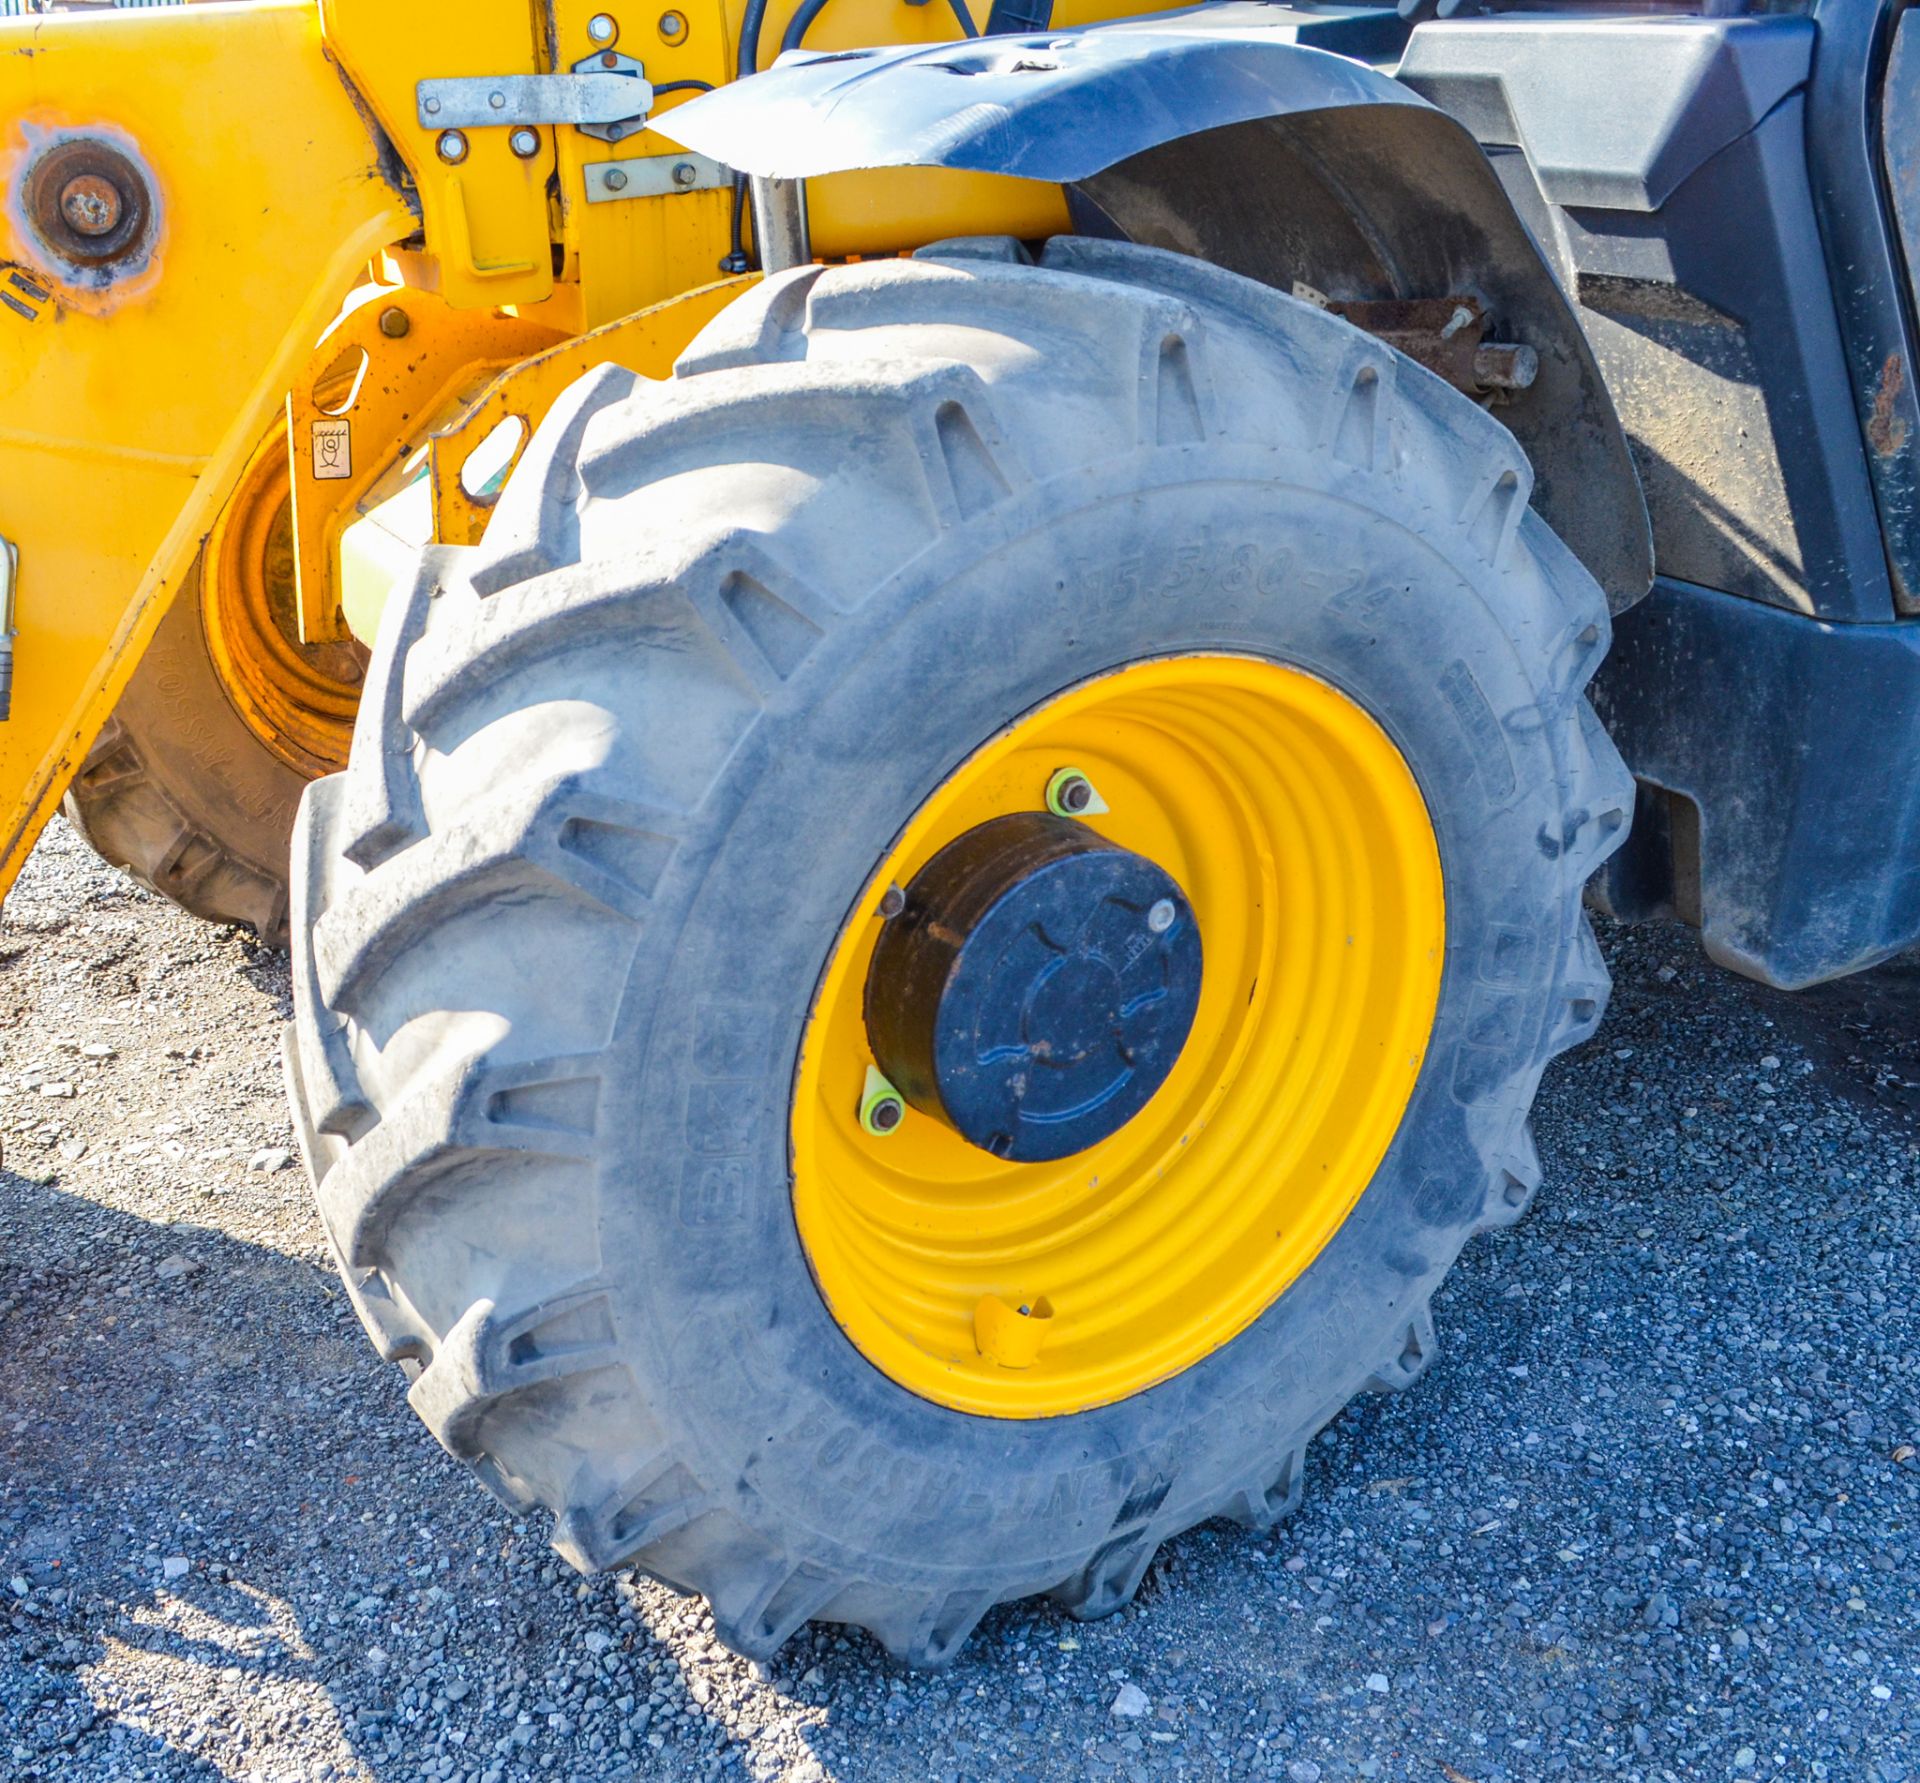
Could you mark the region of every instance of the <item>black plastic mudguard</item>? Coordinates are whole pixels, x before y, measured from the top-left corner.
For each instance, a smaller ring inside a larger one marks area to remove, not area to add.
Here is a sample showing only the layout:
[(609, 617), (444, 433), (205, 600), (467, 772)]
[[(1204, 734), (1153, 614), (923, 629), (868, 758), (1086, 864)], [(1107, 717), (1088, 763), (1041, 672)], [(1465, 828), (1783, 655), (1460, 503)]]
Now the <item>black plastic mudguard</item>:
[(1472, 135), (1451, 117), (1367, 63), (1299, 41), (1326, 11), (1230, 2), (1067, 31), (914, 48), (785, 55), (774, 68), (674, 110), (671, 133), (686, 146), (756, 176), (802, 180), (859, 169), (938, 165), (1065, 185), (1081, 228), (1190, 254), (1288, 291), (1303, 286), (1338, 301), (1474, 295), (1490, 315), (1495, 337), (1526, 342), (1539, 353), (1538, 379), (1497, 411), (1533, 461), (1535, 506), (1600, 582), (1616, 612), (1644, 596), (1653, 574), (1646, 506), (1614, 405), (1569, 302)]

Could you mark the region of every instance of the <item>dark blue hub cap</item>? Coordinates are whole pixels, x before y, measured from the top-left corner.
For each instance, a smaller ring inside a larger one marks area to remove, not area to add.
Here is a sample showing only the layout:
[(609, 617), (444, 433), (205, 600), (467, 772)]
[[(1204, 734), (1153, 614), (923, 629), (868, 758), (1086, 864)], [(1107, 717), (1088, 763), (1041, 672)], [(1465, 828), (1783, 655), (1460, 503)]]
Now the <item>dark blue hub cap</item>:
[(876, 945), (865, 988), (865, 1019), (877, 1064), (910, 1104), (999, 1157), (1021, 1162), (1061, 1159), (1109, 1137), (1141, 1110), (1171, 1072), (1192, 1027), (1201, 985), (1202, 949), (1193, 913), (1181, 887), (1158, 864), (1106, 841), (1078, 821), (1033, 811), (990, 820), (949, 843), (915, 876)]

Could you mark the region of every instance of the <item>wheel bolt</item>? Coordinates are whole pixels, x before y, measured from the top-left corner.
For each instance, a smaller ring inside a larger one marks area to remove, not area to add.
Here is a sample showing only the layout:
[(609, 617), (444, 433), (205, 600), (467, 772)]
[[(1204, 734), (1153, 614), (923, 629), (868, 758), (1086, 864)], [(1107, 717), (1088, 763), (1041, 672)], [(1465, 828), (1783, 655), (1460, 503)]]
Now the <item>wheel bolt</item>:
[(859, 1121), (863, 1130), (871, 1136), (884, 1138), (898, 1130), (906, 1113), (904, 1100), (888, 1079), (875, 1066), (867, 1067), (865, 1083), (859, 1109)]
[(1109, 809), (1089, 778), (1077, 768), (1064, 767), (1055, 771), (1048, 781), (1045, 796), (1045, 804), (1048, 811), (1056, 816), (1076, 818), (1102, 814)]

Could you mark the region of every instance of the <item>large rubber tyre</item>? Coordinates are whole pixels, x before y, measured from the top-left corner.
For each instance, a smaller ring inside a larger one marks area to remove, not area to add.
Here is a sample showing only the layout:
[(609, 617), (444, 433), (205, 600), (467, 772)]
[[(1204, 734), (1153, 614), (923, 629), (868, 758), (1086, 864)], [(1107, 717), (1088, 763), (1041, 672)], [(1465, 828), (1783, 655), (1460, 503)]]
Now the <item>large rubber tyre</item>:
[[(416, 1371), (410, 1401), (441, 1441), (513, 1502), (551, 1508), (558, 1551), (583, 1569), (630, 1562), (709, 1599), (723, 1641), (765, 1656), (810, 1617), (861, 1625), (914, 1665), (947, 1660), (990, 1605), (1045, 1591), (1089, 1617), (1123, 1605), (1165, 1538), (1217, 1514), (1264, 1527), (1296, 1503), (1309, 1439), (1359, 1390), (1405, 1386), (1434, 1354), (1428, 1301), (1470, 1234), (1518, 1218), (1539, 1179), (1525, 1120), (1546, 1060), (1594, 1031), (1608, 982), (1580, 904), (1583, 882), (1623, 835), (1632, 785), (1583, 696), (1610, 633), (1601, 591), (1527, 506), (1531, 474), (1511, 436), (1473, 403), (1334, 317), (1238, 277), (1159, 251), (1061, 239), (1037, 267), (991, 243), (772, 279), (713, 323), (664, 385), (602, 367), (545, 422), (481, 547), (431, 552), (413, 592), (388, 612), (348, 772), (309, 789), (296, 842), (291, 1085), (323, 1214), (357, 1307), (384, 1353)], [(1446, 880), (1448, 946), (1434, 1032), (1406, 1114), (1374, 1181), (1308, 1271), (1249, 1328), (1171, 1380), (1100, 1408), (1016, 1423), (949, 1410), (894, 1385), (835, 1326), (809, 1274), (789, 1202), (789, 1096), (810, 999), (839, 926), (906, 817), (974, 747), (1063, 687), (1144, 657), (1210, 650), (1267, 656), (1330, 680), (1383, 722), (1425, 791)]]
[(211, 921), (247, 924), (273, 946), (287, 945), (287, 864), (295, 813), (309, 779), (268, 748), (236, 712), (219, 680), (204, 633), (197, 576), (178, 594), (123, 695), (70, 786), (63, 809), (70, 822), (103, 858), (190, 912)]

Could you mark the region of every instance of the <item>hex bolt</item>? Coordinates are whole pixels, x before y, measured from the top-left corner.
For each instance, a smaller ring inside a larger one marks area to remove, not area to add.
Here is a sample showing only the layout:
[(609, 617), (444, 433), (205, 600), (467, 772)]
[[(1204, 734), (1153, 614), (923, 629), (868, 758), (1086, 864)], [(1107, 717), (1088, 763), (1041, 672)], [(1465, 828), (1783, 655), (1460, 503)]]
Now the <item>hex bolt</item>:
[(602, 183), (608, 190), (617, 191), (623, 190), (628, 185), (628, 175), (624, 169), (616, 166), (607, 168), (604, 174)]
[(657, 27), (660, 36), (667, 44), (677, 44), (687, 35), (688, 27), (686, 19), (679, 11), (669, 10), (660, 16)]
[(381, 334), (389, 339), (402, 339), (410, 333), (411, 321), (406, 311), (398, 306), (389, 306), (380, 313), (378, 324)]
[(692, 187), (698, 178), (698, 170), (692, 162), (678, 162), (673, 166), (671, 176), (675, 185), (684, 188)]
[(899, 1092), (876, 1066), (868, 1065), (858, 1113), (860, 1127), (870, 1136), (884, 1138), (898, 1130), (905, 1116), (905, 1103)]
[(468, 144), (464, 133), (454, 128), (440, 133), (436, 143), (436, 150), (440, 158), (448, 164), (459, 164), (467, 158)]
[(506, 95), (502, 92), (496, 91), (489, 94), (488, 102), (491, 109), (502, 110), (506, 107)]
[(590, 18), (587, 25), (588, 38), (597, 46), (609, 46), (617, 40), (619, 26), (612, 16), (606, 13), (597, 13)]
[(1530, 388), (1538, 376), (1538, 355), (1536, 349), (1526, 344), (1489, 343), (1479, 346), (1474, 353), (1473, 372), (1476, 383), (1484, 389), (1520, 391)]
[(1108, 807), (1086, 774), (1078, 769), (1070, 766), (1057, 769), (1049, 779), (1045, 792), (1045, 808), (1055, 816), (1079, 818), (1106, 813)]
[(120, 222), (124, 209), (123, 195), (111, 181), (98, 174), (85, 173), (77, 175), (66, 183), (60, 192), (59, 205), (63, 218), (77, 233), (92, 238), (108, 235)]
[(1149, 931), (1155, 935), (1163, 934), (1172, 927), (1177, 915), (1176, 907), (1172, 899), (1160, 899), (1153, 903), (1148, 910), (1146, 920)]
[(430, 115), (436, 115), (442, 110), (442, 102), (438, 97), (428, 96), (424, 102), (424, 110)]
[(509, 135), (509, 146), (515, 156), (522, 159), (529, 159), (540, 153), (541, 139), (537, 130), (523, 126), (514, 129)]

